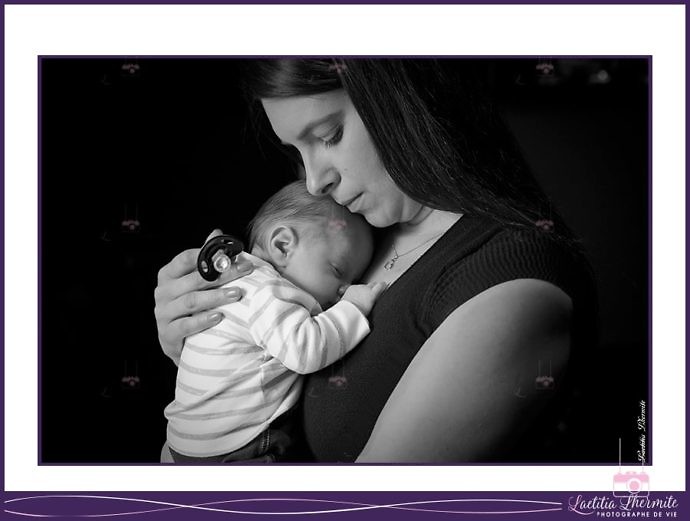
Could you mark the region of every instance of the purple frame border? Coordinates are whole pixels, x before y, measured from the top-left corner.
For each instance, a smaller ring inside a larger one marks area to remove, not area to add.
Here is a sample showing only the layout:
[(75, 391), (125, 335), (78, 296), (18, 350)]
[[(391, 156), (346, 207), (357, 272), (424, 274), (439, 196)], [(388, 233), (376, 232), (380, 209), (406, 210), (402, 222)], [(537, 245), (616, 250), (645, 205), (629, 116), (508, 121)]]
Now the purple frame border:
[(366, 5), (370, 4), (383, 5), (556, 5), (560, 4), (573, 5), (648, 5), (652, 4), (683, 5), (687, 2), (683, 0), (662, 0), (657, 2), (640, 0), (611, 0), (603, 1), (589, 0), (569, 1), (535, 0), (526, 1), (512, 0), (455, 1), (451, 0), (434, 0), (427, 2), (408, 0), (379, 0), (375, 1), (355, 0), (324, 1), (310, 0), (293, 1), (281, 0), (238, 1), (206, 0), (197, 3), (181, 0), (150, 0), (143, 2), (138, 2), (133, 0), (115, 1), (104, 1), (74, 0), (67, 2), (62, 2), (54, 0), (13, 0), (7, 1), (3, 0), (2, 5), (95, 5), (99, 4), (114, 5), (201, 5), (321, 5), (329, 4), (342, 5)]
[(610, 494), (582, 494), (563, 492), (536, 493), (520, 492), (481, 492), (469, 493), (447, 492), (323, 492), (273, 493), (257, 492), (235, 493), (161, 493), (121, 492), (109, 494), (59, 494), (31, 493), (5, 495), (4, 511), (8, 516), (57, 517), (75, 518), (116, 516), (123, 517), (147, 515), (144, 519), (163, 520), (206, 519), (223, 514), (232, 518), (246, 518), (257, 515), (270, 516), (289, 515), (293, 519), (311, 519), (345, 514), (348, 519), (379, 520), (387, 516), (402, 521), (425, 519), (447, 519), (449, 515), (467, 518), (514, 515), (526, 520), (575, 518), (593, 514), (597, 517), (669, 517), (687, 519), (690, 509), (680, 496), (685, 493), (650, 493), (648, 497), (615, 497)]
[[(426, 519), (434, 515), (519, 515), (524, 519), (561, 519), (567, 516), (594, 514), (598, 517), (662, 517), (689, 518), (688, 492), (666, 492), (654, 491), (643, 497), (617, 497), (608, 492), (573, 493), (563, 492), (303, 492), (296, 493), (235, 492), (150, 492), (85, 493), (5, 492), (4, 472), (0, 479), (4, 504), (2, 516), (61, 517), (67, 518), (116, 516), (125, 517), (146, 514), (149, 519), (200, 519), (204, 516), (221, 514), (245, 517), (256, 515), (290, 515), (304, 518), (338, 513), (363, 519), (378, 519), (389, 514), (397, 519)], [(299, 2), (272, 1), (242, 2), (225, 2), (217, 0), (206, 0), (203, 4), (297, 4), (308, 5), (328, 3), (353, 4), (368, 4), (364, 1), (332, 2), (303, 1)], [(550, 4), (601, 4), (591, 0), (566, 2), (499, 0), (480, 2), (493, 5)], [(0, 20), (4, 29), (4, 6), (15, 4), (63, 4), (52, 0), (34, 2), (4, 1)], [(607, 4), (651, 4), (643, 1), (608, 0)], [(149, 0), (146, 4), (189, 4), (183, 1)], [(377, 4), (417, 4), (421, 2), (378, 0)], [(479, 2), (434, 1), (433, 4), (466, 4)], [(690, 271), (686, 265), (686, 314)], [(650, 153), (649, 201), (651, 213), (651, 157)], [(126, 1), (103, 3), (135, 5), (140, 2)], [(686, 5), (686, 1), (663, 1), (664, 4)], [(652, 253), (650, 247), (649, 258), (650, 263), (649, 288), (651, 297), (651, 269)], [(92, 4), (97, 2), (75, 0), (70, 4)], [(4, 95), (4, 66), (0, 90)], [(4, 240), (0, 265), (4, 268)], [(4, 443), (4, 418), (3, 414), (1, 438)], [(686, 208), (686, 224), (690, 224), (690, 214)], [(690, 251), (686, 234), (686, 260)], [(4, 293), (4, 269), (0, 281)], [(0, 325), (4, 337), (4, 313)], [(0, 154), (4, 161), (4, 139)], [(686, 133), (688, 111), (686, 90)], [(686, 29), (689, 16), (686, 8), (685, 19)], [(686, 200), (690, 192), (690, 187), (686, 184)], [(686, 376), (690, 364), (686, 356)], [(4, 55), (4, 38), (0, 45)], [(686, 86), (688, 78), (686, 53)], [(686, 337), (690, 331), (686, 322)], [(650, 84), (650, 115), (651, 111), (651, 88)], [(649, 307), (651, 327), (651, 301)], [(4, 386), (0, 393), (4, 399)], [(4, 100), (1, 111), (4, 117)], [(651, 351), (649, 369), (651, 376)], [(688, 475), (686, 460), (686, 484)], [(4, 193), (4, 182), (0, 192)], [(649, 238), (651, 246), (651, 225)]]
[[(4, 306), (5, 284), (5, 262), (4, 207), (5, 195), (4, 191), (5, 183), (5, 144), (4, 133), (5, 111), (5, 69), (4, 65), (5, 47), (4, 29), (5, 27), (4, 4), (0, 13), (0, 26), (3, 33), (3, 37), (0, 42), (0, 48), (1, 58), (3, 66), (0, 70), (0, 77), (1, 81), (0, 90), (0, 94), (3, 100), (0, 109), (2, 115), (3, 125), (1, 132), (3, 137), (0, 146), (0, 158), (2, 161), (2, 182), (0, 185), (0, 194), (2, 197), (2, 206), (3, 210), (0, 220), (3, 224), (0, 230), (0, 234), (2, 237), (0, 248), (2, 254), (0, 260), (0, 286), (2, 290), (3, 300), (0, 304), (2, 311), (0, 318), (0, 334), (2, 334), (2, 357), (0, 360), (0, 370), (4, 380), (5, 358), (4, 354), (5, 350), (5, 319)], [(5, 436), (5, 431), (4, 426), (5, 422), (4, 405), (5, 401), (4, 384), (0, 388), (0, 398), (2, 405), (2, 414), (0, 418), (0, 441), (2, 444), (2, 453), (0, 456), (2, 463), (3, 471), (0, 480), (4, 497), (5, 485), (4, 458)]]

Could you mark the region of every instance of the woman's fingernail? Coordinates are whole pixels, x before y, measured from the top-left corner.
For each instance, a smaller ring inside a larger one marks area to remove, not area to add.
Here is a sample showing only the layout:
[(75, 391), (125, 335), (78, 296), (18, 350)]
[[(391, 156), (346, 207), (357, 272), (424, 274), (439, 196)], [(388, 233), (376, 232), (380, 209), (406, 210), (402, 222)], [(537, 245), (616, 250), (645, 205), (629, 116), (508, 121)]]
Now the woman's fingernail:
[(226, 298), (234, 299), (235, 298), (239, 298), (241, 295), (238, 289), (234, 288), (233, 288), (226, 290), (225, 294)]
[(209, 323), (215, 323), (219, 322), (222, 318), (222, 313), (218, 312), (208, 315), (208, 319), (207, 319)]

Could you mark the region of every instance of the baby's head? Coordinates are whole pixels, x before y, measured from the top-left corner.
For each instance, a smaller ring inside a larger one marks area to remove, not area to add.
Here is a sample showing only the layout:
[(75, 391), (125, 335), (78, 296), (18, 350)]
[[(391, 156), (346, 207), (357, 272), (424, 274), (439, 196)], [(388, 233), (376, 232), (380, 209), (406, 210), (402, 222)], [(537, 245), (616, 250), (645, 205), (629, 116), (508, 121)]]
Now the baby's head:
[(340, 289), (359, 279), (370, 262), (373, 251), (373, 241), (370, 227), (361, 216), (351, 213), (326, 196), (322, 197), (313, 196), (307, 190), (304, 181), (296, 181), (283, 188), (269, 199), (260, 209), (249, 227), (249, 252), (271, 263), (282, 276), (314, 296), (324, 309), (338, 301)]

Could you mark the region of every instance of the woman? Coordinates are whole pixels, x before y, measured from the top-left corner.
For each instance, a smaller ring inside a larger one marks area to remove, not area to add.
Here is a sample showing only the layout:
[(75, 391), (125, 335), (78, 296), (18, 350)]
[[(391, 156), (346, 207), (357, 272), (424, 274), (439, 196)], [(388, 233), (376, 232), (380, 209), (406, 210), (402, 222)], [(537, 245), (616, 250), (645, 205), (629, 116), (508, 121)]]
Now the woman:
[[(300, 155), (310, 193), (328, 196), (384, 231), (364, 281), (384, 281), (392, 284), (371, 313), (372, 333), (343, 361), (307, 378), (303, 402), (303, 423), (307, 443), (318, 461), (404, 462), (530, 461), (563, 457), (552, 445), (573, 370), (584, 347), (589, 346), (594, 301), (587, 269), (574, 240), (535, 183), (511, 139), (492, 110), (469, 81), (457, 75), (457, 63), (422, 60), (281, 60), (251, 61), (245, 76), (247, 90), (277, 140)], [(212, 290), (194, 271), (196, 250), (186, 250), (161, 270), (155, 299), (160, 342), (170, 358), (178, 359), (184, 337), (214, 324), (218, 319), (211, 308), (238, 297), (228, 290)], [(226, 282), (241, 274), (238, 267), (218, 282)]]

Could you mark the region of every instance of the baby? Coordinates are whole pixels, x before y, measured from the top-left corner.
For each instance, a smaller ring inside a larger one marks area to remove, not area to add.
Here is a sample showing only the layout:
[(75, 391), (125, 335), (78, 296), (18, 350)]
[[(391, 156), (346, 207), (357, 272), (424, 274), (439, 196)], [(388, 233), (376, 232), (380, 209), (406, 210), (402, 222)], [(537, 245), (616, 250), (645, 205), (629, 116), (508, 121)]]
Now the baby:
[(225, 317), (217, 326), (186, 339), (179, 366), (174, 400), (164, 411), (168, 420), (167, 439), (175, 462), (224, 462), (252, 459), (262, 455), (268, 445), (268, 427), (297, 403), (303, 381), (299, 375), (317, 371), (333, 363), (354, 348), (369, 332), (367, 316), (375, 301), (385, 288), (385, 284), (350, 285), (360, 278), (371, 260), (373, 245), (371, 230), (363, 219), (336, 204), (331, 198), (310, 196), (303, 181), (296, 181), (283, 188), (264, 204), (250, 225), (250, 254), (240, 253), (254, 265), (253, 273), (228, 284), (243, 289), (241, 301), (218, 308)]

